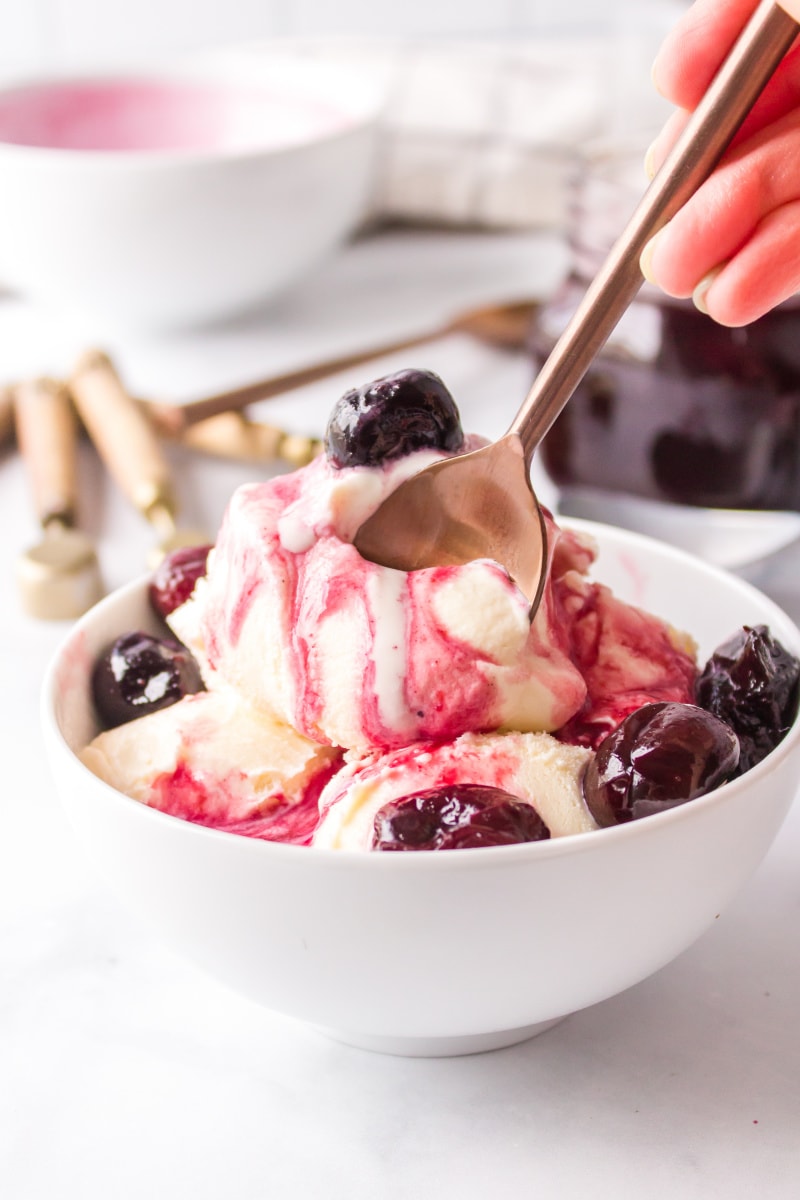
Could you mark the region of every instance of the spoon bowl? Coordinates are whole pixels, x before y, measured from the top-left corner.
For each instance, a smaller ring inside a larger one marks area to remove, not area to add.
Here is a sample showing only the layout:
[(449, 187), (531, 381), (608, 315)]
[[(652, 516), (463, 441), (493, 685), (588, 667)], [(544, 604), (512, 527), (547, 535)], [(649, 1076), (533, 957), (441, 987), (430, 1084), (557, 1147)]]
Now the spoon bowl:
[[(537, 608), (544, 584), (547, 560), (547, 538), (543, 515), (531, 485), (523, 444), (517, 434), (509, 433), (496, 442), (465, 455), (439, 461), (403, 482), (359, 529), (354, 543), (364, 558), (406, 571), (439, 565), (454, 565), (482, 558), (499, 558), (530, 603), (532, 612)], [(387, 541), (385, 533), (388, 524), (392, 529), (392, 537)], [(498, 554), (498, 541), (504, 549)]]

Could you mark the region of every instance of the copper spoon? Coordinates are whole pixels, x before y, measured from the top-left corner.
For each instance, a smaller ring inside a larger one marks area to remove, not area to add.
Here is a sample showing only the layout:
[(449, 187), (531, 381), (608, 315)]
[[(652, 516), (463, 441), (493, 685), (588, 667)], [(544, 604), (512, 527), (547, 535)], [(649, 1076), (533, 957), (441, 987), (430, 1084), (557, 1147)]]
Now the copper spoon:
[(400, 485), (358, 530), (354, 542), (363, 557), (383, 565), (405, 570), (491, 558), (503, 564), (529, 601), (533, 615), (541, 597), (547, 569), (547, 540), (543, 516), (528, 477), (532, 455), (641, 286), (640, 255), (649, 239), (677, 212), (712, 171), (800, 28), (792, 18), (769, 0), (762, 0), (599, 272), (541, 370), (508, 432), (499, 441), (472, 453), (437, 462)]
[(155, 529), (158, 541), (148, 558), (149, 566), (155, 566), (168, 553), (181, 547), (208, 543), (210, 539), (202, 531), (179, 529), (176, 518), (177, 510), (169, 465), (153, 427), (135, 400), (128, 395), (110, 359), (102, 351), (90, 351), (82, 356), (70, 380), (70, 386), (78, 412), (101, 458), (122, 491)]
[(28, 468), (36, 511), (44, 534), (42, 540), (21, 554), (17, 564), (17, 577), (23, 604), (28, 614), (43, 619), (69, 619), (78, 617), (102, 597), (103, 589), (97, 557), (91, 539), (74, 527), (76, 515), (76, 420), (66, 388), (54, 380), (42, 378), (18, 385), (14, 392), (14, 403), (19, 444)]

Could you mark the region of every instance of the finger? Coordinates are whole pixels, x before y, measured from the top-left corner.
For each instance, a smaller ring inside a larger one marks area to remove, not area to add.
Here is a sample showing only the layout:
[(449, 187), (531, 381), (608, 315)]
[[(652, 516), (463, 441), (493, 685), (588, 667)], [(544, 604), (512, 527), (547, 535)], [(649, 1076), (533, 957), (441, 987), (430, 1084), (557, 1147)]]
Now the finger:
[(709, 285), (696, 299), (698, 306), (720, 324), (733, 327), (749, 324), (800, 290), (800, 248), (796, 231), (800, 226), (800, 201), (793, 201), (767, 214), (740, 251), (716, 273)]
[(732, 259), (753, 234), (768, 213), (800, 197), (800, 154), (796, 151), (800, 140), (800, 115), (799, 111), (785, 118), (769, 131), (760, 133), (729, 156), (723, 162), (646, 248), (642, 265), (648, 277), (669, 294), (680, 297), (690, 297), (700, 279), (720, 263)]
[(652, 179), (662, 164), (690, 119), (691, 114), (685, 110), (679, 109), (669, 115), (662, 129), (650, 146), (645, 156), (645, 169), (648, 176)]
[[(755, 6), (754, 0), (727, 0), (720, 10), (720, 0), (698, 0), (685, 19), (693, 16), (696, 22), (698, 9), (706, 19), (683, 36), (673, 37), (675, 30), (664, 43), (653, 67), (653, 77), (658, 89), (681, 108), (692, 111), (705, 93), (714, 75), (729, 51), (739, 31), (735, 21), (740, 18), (742, 26)], [(736, 145), (783, 116), (800, 104), (800, 44), (795, 44), (773, 74), (732, 144)], [(800, 0), (784, 0), (784, 6), (791, 4), (800, 11)], [(663, 142), (662, 155), (670, 148), (671, 143)]]
[(778, 0), (779, 5), (795, 19), (800, 24), (800, 0)]
[(668, 99), (680, 107), (693, 109), (707, 89), (718, 68), (727, 56), (742, 29), (757, 5), (758, 0), (697, 0), (667, 35), (656, 57), (652, 70), (654, 85)]
[[(737, 148), (750, 138), (793, 111), (800, 107), (800, 45), (785, 58), (731, 143), (731, 149)], [(646, 159), (651, 177), (661, 165), (688, 121), (691, 113), (685, 109), (679, 109), (668, 117), (664, 126), (649, 148)]]

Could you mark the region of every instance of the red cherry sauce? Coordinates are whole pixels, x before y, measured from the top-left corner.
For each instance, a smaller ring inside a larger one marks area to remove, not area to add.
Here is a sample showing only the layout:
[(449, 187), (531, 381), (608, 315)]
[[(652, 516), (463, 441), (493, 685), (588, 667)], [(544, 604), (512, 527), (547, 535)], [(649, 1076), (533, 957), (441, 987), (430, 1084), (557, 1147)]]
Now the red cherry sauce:
[(148, 799), (149, 805), (169, 815), (204, 826), (258, 839), (298, 845), (308, 845), (319, 818), (318, 799), (324, 786), (340, 767), (340, 760), (336, 760), (312, 778), (299, 801), (290, 802), (280, 793), (270, 798), (271, 807), (268, 811), (237, 819), (231, 819), (229, 813), (235, 802), (228, 791), (236, 781), (212, 780), (192, 771), (185, 762), (180, 762), (174, 771), (162, 774), (153, 781)]

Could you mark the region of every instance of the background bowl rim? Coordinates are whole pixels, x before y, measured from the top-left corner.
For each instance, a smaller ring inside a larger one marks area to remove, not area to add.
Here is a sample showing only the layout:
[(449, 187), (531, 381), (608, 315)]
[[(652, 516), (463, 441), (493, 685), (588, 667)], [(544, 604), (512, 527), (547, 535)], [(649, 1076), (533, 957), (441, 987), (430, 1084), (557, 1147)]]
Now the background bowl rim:
[[(35, 145), (4, 140), (0, 135), (0, 156), (39, 164), (68, 164), (108, 171), (123, 167), (147, 169), (233, 163), (277, 159), (349, 139), (376, 126), (385, 101), (381, 89), (370, 83), (368, 73), (354, 79), (339, 62), (318, 62), (301, 53), (289, 52), (264, 56), (260, 62), (241, 62), (249, 68), (238, 77), (234, 61), (228, 56), (207, 56), (173, 62), (133, 63), (117, 69), (67, 69), (6, 78), (0, 86), (0, 102), (25, 93), (35, 94), (66, 85), (96, 85), (167, 84), (173, 86), (200, 84), (216, 85), (234, 95), (269, 88), (268, 69), (291, 70), (293, 81), (302, 72), (304, 87), (307, 80), (318, 83), (323, 76), (335, 81), (346, 80), (348, 85), (344, 99), (338, 92), (324, 98), (342, 118), (342, 125), (277, 145), (262, 144), (182, 149), (93, 149)], [(298, 89), (298, 100), (322, 99), (313, 86), (308, 90)]]

